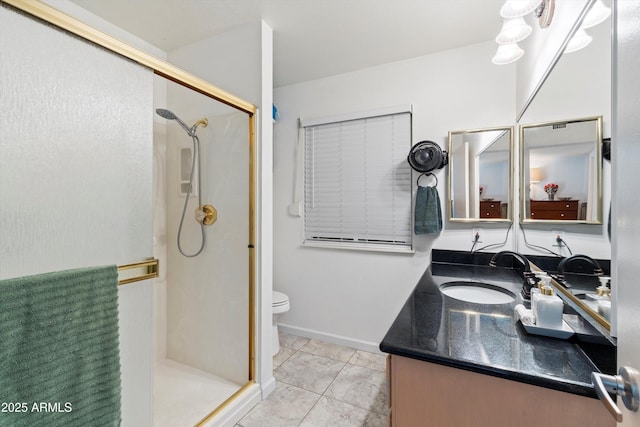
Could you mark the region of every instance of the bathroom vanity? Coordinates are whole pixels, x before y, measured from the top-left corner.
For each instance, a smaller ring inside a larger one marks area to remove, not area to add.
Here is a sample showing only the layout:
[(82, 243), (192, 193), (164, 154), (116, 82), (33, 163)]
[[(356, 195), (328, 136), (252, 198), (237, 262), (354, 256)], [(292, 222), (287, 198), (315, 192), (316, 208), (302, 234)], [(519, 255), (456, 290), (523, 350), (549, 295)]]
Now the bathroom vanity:
[[(615, 421), (597, 398), (590, 380), (591, 371), (611, 373), (615, 370), (615, 346), (595, 329), (581, 323), (577, 315), (568, 309), (564, 316), (570, 323), (582, 325), (577, 334), (567, 340), (528, 334), (513, 314), (514, 306), (521, 302), (522, 276), (513, 268), (489, 267), (482, 254), (471, 256), (479, 262), (475, 265), (438, 261), (443, 254), (435, 254), (431, 265), (422, 277), (381, 343), (380, 349), (389, 354), (387, 368), (389, 391), (390, 425), (402, 427), (428, 424), (440, 426), (530, 426), (551, 425), (574, 426), (614, 426)], [(481, 282), (500, 287), (514, 296), (513, 302), (498, 304), (474, 303), (452, 298), (441, 292), (441, 285), (461, 280)]]

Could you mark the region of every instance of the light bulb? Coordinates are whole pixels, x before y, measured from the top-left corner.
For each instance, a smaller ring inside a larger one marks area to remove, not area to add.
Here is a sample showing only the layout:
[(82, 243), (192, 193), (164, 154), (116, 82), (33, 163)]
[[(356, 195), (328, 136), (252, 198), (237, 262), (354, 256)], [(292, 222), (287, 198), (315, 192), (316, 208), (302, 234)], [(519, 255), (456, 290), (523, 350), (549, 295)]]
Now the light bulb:
[(522, 17), (535, 10), (542, 1), (543, 0), (507, 0), (500, 10), (500, 15), (506, 19)]
[(592, 42), (592, 36), (588, 35), (586, 31), (582, 29), (578, 29), (569, 42), (565, 48), (564, 53), (569, 53), (577, 51), (584, 48)]
[(507, 44), (499, 45), (496, 53), (492, 59), (492, 62), (497, 65), (503, 65), (511, 63), (516, 61), (523, 56), (524, 52), (516, 43)]
[(496, 42), (499, 44), (507, 44), (520, 42), (530, 35), (533, 29), (525, 22), (523, 17), (518, 18), (508, 19), (503, 20), (503, 25), (500, 32), (496, 38)]
[(597, 0), (596, 2), (589, 11), (584, 19), (580, 28), (585, 29), (590, 28), (599, 24), (605, 21), (610, 15), (611, 11), (601, 0)]

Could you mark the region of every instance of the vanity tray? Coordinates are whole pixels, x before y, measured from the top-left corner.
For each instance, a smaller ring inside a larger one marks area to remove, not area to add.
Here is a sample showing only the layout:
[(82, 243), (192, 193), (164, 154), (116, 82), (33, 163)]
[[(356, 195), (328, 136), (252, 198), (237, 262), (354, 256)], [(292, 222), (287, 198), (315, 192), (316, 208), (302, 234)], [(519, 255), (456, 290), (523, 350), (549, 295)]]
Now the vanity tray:
[(564, 319), (562, 322), (562, 328), (554, 329), (556, 328), (546, 328), (532, 324), (533, 320), (533, 316), (531, 310), (526, 308), (521, 304), (519, 304), (514, 307), (514, 312), (516, 317), (522, 324), (528, 334), (538, 335), (562, 339), (566, 339), (575, 334), (575, 331), (568, 325)]
[(575, 331), (563, 320), (562, 325), (562, 329), (558, 329), (546, 328), (534, 325), (527, 325), (523, 323), (523, 326), (528, 334), (538, 335), (556, 338), (563, 339), (567, 339), (574, 335)]

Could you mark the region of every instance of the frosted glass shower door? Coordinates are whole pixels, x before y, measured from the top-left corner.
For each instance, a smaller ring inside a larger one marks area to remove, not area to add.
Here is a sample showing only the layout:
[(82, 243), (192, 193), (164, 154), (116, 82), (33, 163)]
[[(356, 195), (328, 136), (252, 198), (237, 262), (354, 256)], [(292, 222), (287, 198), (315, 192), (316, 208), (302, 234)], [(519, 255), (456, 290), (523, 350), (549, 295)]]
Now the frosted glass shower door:
[[(0, 279), (106, 264), (127, 264), (142, 261), (152, 255), (152, 124), (149, 113), (153, 102), (153, 74), (151, 70), (0, 3), (0, 197)], [(119, 331), (122, 389), (122, 425), (148, 425), (151, 421), (151, 338), (152, 280), (119, 287)]]

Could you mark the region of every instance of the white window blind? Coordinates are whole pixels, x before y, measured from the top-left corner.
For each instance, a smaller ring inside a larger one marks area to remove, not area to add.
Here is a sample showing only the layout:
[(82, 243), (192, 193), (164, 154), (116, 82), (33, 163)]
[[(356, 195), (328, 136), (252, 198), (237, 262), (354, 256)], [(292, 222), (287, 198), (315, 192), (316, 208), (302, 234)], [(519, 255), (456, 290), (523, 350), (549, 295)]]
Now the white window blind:
[(411, 250), (412, 243), (411, 220), (411, 170), (405, 158), (411, 147), (411, 112), (400, 112), (363, 118), (304, 126), (304, 228), (305, 244), (310, 245), (352, 247), (365, 249), (403, 251)]

